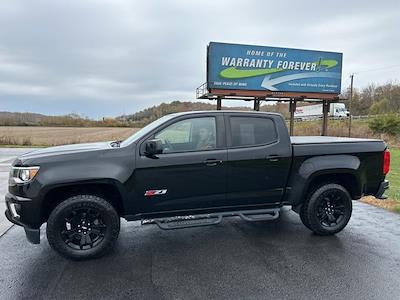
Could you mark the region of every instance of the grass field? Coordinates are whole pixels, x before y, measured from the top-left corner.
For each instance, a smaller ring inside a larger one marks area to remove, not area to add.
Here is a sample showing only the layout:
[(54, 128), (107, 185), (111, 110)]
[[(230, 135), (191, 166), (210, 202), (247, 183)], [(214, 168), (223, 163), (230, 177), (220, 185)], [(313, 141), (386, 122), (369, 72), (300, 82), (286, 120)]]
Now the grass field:
[(127, 138), (139, 129), (134, 128), (104, 127), (45, 127), (23, 126), (0, 126), (0, 145), (44, 146), (50, 146), (67, 144), (102, 141), (121, 140)]
[[(50, 146), (77, 143), (118, 140), (123, 140), (138, 130), (137, 128), (115, 127), (44, 127), (22, 126), (0, 126), (0, 145), (9, 147), (32, 146)], [(398, 139), (387, 140), (391, 148), (391, 170), (387, 177), (390, 182), (390, 189), (387, 193), (389, 199), (384, 201), (377, 200), (373, 197), (365, 197), (362, 201), (394, 211), (400, 212), (400, 148), (397, 148), (399, 143)], [(318, 122), (302, 122), (295, 125), (295, 134), (302, 135), (319, 135), (320, 125)], [(354, 136), (365, 137), (374, 137), (365, 124), (359, 122), (353, 132)], [(335, 121), (330, 123), (330, 135), (338, 135), (344, 136), (345, 128), (344, 124)]]
[(388, 192), (387, 191), (388, 199), (393, 201), (394, 203), (393, 210), (399, 213), (400, 213), (400, 149), (390, 149), (391, 153), (391, 169), (387, 177), (390, 183), (390, 188)]
[(388, 175), (388, 179), (390, 182), (390, 189), (388, 193), (389, 199), (393, 199), (398, 201), (400, 206), (400, 149), (391, 149), (391, 169)]
[[(0, 126), (0, 145), (44, 146), (50, 146), (64, 144), (102, 141), (111, 140), (124, 139), (139, 129), (134, 128), (124, 127), (52, 127), (30, 126)], [(368, 122), (365, 120), (353, 120), (352, 137), (373, 138), (379, 138), (383, 139), (392, 147), (400, 147), (400, 139), (383, 135), (373, 133), (368, 127)], [(321, 120), (318, 121), (296, 122), (294, 128), (294, 135), (321, 135)], [(333, 136), (348, 136), (348, 120), (329, 120), (328, 131), (328, 135)]]

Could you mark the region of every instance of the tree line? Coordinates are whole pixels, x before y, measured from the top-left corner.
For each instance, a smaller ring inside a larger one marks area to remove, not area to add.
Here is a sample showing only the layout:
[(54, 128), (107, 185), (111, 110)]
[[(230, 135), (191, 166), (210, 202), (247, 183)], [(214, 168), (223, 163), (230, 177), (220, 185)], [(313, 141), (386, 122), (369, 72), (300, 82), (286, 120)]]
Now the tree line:
[[(372, 115), (383, 114), (400, 113), (400, 84), (390, 82), (382, 85), (370, 84), (364, 88), (360, 89), (353, 89), (352, 112), (351, 110), (352, 115)], [(344, 98), (350, 99), (350, 91), (349, 89), (343, 94)]]
[[(215, 110), (216, 106), (215, 102), (205, 102), (173, 101), (169, 103), (162, 103), (132, 114), (120, 116), (115, 118), (104, 118), (101, 120), (95, 120), (76, 114), (70, 114), (62, 116), (48, 116), (40, 114), (30, 113), (22, 113), (0, 112), (0, 126), (64, 126), (87, 127), (142, 127), (155, 120), (165, 115), (173, 113), (188, 111), (211, 110)], [(390, 114), (396, 114), (400, 113), (400, 84), (391, 82), (381, 85), (371, 84), (361, 89), (353, 89), (352, 115), (367, 115)], [(288, 106), (287, 102), (277, 102), (273, 104), (263, 104), (260, 108), (261, 111), (277, 112), (283, 114), (285, 118), (289, 116)], [(238, 110), (251, 110), (250, 106), (248, 107), (223, 107), (223, 109)], [(348, 90), (340, 96), (344, 98), (349, 99), (350, 90)], [(346, 106), (349, 107), (349, 101), (345, 100)]]

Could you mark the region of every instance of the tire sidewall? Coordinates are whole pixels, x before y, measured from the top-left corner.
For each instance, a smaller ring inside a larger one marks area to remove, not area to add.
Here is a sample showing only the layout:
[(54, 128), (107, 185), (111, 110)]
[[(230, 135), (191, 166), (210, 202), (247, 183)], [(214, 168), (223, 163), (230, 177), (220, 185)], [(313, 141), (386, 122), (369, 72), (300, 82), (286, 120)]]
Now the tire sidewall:
[[(347, 190), (342, 186), (338, 184), (326, 184), (316, 189), (310, 196), (307, 214), (308, 216), (309, 223), (315, 233), (325, 235), (334, 234), (342, 230), (346, 226), (350, 219), (352, 214), (352, 202), (351, 197)], [(345, 213), (343, 218), (340, 223), (334, 226), (330, 227), (323, 226), (317, 216), (318, 206), (322, 200), (324, 195), (325, 194), (332, 191), (339, 192), (344, 200)]]
[[(120, 228), (120, 220), (118, 215), (112, 205), (105, 200), (99, 197), (91, 195), (77, 195), (69, 198), (59, 204), (51, 213), (47, 222), (46, 232), (48, 241), (51, 247), (65, 257), (78, 260), (83, 259), (98, 257), (103, 255), (111, 249), (115, 242), (118, 236)], [(62, 238), (61, 232), (65, 227), (65, 219), (73, 209), (78, 209), (80, 208), (89, 208), (96, 209), (99, 213), (104, 223), (107, 227), (102, 241), (94, 247), (90, 249), (80, 250), (74, 249), (66, 244)]]

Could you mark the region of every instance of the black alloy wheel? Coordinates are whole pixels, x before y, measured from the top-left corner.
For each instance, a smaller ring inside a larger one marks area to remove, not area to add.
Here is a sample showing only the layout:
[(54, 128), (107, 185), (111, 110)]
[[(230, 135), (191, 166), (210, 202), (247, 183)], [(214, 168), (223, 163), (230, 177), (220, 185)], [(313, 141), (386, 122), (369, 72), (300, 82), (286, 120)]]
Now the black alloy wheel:
[(345, 203), (346, 199), (341, 191), (335, 190), (328, 190), (325, 194), (321, 195), (320, 203), (317, 207), (317, 216), (319, 219), (321, 225), (327, 227), (332, 227), (336, 226), (341, 223), (344, 219), (345, 213), (346, 213), (345, 208)]
[(97, 246), (104, 238), (107, 226), (103, 220), (98, 209), (94, 208), (83, 208), (79, 209), (73, 209), (69, 215), (65, 219), (65, 227), (60, 233), (65, 243), (73, 249), (82, 250), (89, 249)]

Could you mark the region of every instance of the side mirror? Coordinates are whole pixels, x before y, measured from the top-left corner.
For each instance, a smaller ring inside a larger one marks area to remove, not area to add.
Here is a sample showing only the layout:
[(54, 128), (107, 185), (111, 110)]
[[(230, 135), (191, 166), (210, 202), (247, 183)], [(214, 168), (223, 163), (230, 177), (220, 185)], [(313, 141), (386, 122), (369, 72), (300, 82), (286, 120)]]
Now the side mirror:
[(145, 155), (150, 157), (154, 157), (154, 155), (163, 153), (162, 142), (160, 139), (152, 139), (145, 142)]

